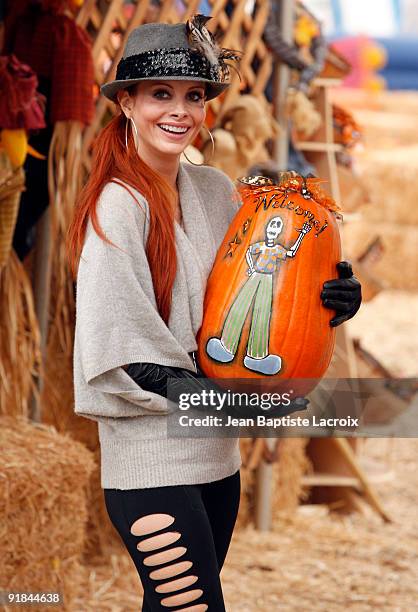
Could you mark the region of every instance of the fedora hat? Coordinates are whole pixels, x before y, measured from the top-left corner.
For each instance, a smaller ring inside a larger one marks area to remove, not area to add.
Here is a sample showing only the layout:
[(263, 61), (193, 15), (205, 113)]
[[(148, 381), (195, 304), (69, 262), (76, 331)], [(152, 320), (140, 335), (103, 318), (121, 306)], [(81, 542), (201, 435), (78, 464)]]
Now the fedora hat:
[(204, 27), (210, 16), (196, 15), (185, 23), (172, 24), (160, 23), (150, 23), (142, 25), (132, 31), (128, 38), (123, 56), (117, 67), (116, 79), (103, 85), (101, 89), (102, 94), (115, 103), (117, 99), (116, 94), (120, 90), (142, 81), (158, 79), (199, 81), (206, 83), (206, 100), (212, 99), (222, 93), (230, 85), (226, 80), (229, 76), (229, 64), (224, 60), (240, 60), (241, 52), (218, 47), (214, 36)]

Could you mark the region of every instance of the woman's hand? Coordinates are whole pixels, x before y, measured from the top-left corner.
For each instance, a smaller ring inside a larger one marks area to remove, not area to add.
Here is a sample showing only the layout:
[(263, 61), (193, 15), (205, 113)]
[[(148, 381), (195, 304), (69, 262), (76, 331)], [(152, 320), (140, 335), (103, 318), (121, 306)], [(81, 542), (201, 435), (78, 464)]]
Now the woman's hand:
[(307, 409), (309, 403), (309, 399), (302, 397), (295, 397), (289, 404), (285, 406), (276, 406), (271, 408), (264, 413), (267, 418), (272, 417), (281, 417), (289, 415), (295, 412), (298, 412)]
[[(283, 417), (299, 411), (306, 410), (309, 403), (309, 399), (302, 397), (296, 397), (287, 405), (272, 406), (266, 411), (261, 410), (257, 405), (245, 404), (241, 403), (241, 398), (239, 405), (228, 405), (224, 410), (232, 417), (237, 418), (241, 417), (244, 418), (257, 416), (262, 414), (267, 417)], [(197, 369), (197, 375), (201, 377), (201, 381), (207, 389), (212, 389), (216, 392), (222, 395), (226, 394), (226, 390), (222, 388), (212, 379), (206, 378), (196, 359)]]
[(353, 275), (351, 264), (345, 260), (337, 264), (337, 269), (339, 278), (327, 281), (323, 285), (323, 289), (320, 295), (324, 307), (336, 310), (337, 315), (330, 321), (330, 326), (335, 327), (353, 317), (360, 307), (362, 299), (361, 290), (361, 285), (357, 278)]

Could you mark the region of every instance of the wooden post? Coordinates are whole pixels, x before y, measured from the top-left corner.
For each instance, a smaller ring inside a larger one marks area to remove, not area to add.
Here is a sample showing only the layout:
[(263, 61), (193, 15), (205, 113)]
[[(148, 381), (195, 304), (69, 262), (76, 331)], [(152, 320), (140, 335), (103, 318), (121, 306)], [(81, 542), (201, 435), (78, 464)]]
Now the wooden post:
[[(33, 288), (35, 309), (40, 329), (41, 343), (41, 351), (42, 363), (45, 365), (49, 322), (50, 286), (51, 286), (50, 241), (50, 211), (49, 205), (36, 225), (36, 242), (34, 248), (33, 277)], [(39, 403), (43, 386), (43, 380), (41, 376), (37, 382), (39, 393), (38, 400), (34, 394), (31, 401), (30, 418), (35, 422), (41, 422), (42, 418), (41, 409)]]
[[(275, 58), (274, 67), (274, 101), (273, 105), (274, 115), (279, 124), (281, 132), (275, 142), (274, 151), (274, 158), (280, 170), (286, 170), (288, 159), (289, 131), (288, 120), (286, 110), (286, 102), (290, 76), (290, 68), (283, 62), (279, 62)], [(280, 5), (279, 18), (279, 23), (282, 36), (285, 41), (291, 44), (293, 40), (294, 0), (270, 0)]]
[(295, 144), (296, 148), (304, 153), (307, 160), (314, 164), (318, 176), (329, 181), (324, 187), (331, 195), (338, 204), (341, 204), (339, 182), (337, 167), (336, 154), (343, 150), (343, 146), (334, 142), (333, 112), (329, 89), (340, 85), (341, 79), (321, 78), (316, 78), (313, 83), (316, 89), (315, 104), (317, 111), (321, 114), (322, 120), (322, 125), (310, 141), (300, 141)]
[[(286, 116), (286, 99), (289, 82), (289, 68), (283, 63), (279, 63), (275, 60), (274, 87), (275, 92), (274, 101), (274, 114), (279, 123), (281, 131), (275, 143), (274, 153), (275, 161), (281, 170), (287, 170), (289, 140), (288, 131), (288, 122)], [(273, 464), (261, 460), (257, 472), (256, 500), (255, 505), (255, 525), (258, 530), (265, 531), (271, 529), (272, 509), (272, 476)], [(280, 0), (279, 21), (280, 28), (283, 38), (291, 44), (292, 40), (294, 14), (294, 0)], [(266, 443), (269, 450), (273, 450), (276, 439), (267, 438)], [(278, 4), (279, 0), (272, 0)]]

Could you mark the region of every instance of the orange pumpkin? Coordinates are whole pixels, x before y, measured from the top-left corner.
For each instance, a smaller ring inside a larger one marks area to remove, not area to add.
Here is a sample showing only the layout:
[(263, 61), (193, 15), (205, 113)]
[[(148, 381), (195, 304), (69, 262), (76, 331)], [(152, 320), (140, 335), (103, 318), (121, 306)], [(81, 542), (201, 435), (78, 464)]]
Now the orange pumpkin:
[(263, 177), (246, 177), (241, 179), (240, 192), (242, 204), (230, 226), (219, 250), (207, 285), (203, 321), (198, 337), (198, 361), (206, 376), (219, 379), (263, 379), (262, 389), (279, 388), (278, 383), (288, 379), (303, 379), (297, 388), (299, 394), (307, 393), (316, 385), (314, 379), (320, 379), (327, 369), (334, 349), (335, 331), (328, 323), (335, 313), (323, 306), (319, 295), (325, 281), (336, 277), (336, 264), (341, 260), (341, 243), (336, 219), (338, 208), (334, 201), (319, 188), (320, 179), (306, 179), (294, 173), (281, 173), (279, 185)]

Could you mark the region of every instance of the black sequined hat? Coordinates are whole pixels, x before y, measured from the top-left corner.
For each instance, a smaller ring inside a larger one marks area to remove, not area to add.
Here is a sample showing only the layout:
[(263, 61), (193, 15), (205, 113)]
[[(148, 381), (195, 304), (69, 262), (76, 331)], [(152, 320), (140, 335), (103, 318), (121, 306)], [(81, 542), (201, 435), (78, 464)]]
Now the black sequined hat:
[(224, 60), (240, 60), (240, 52), (222, 48), (218, 46), (213, 35), (204, 26), (209, 17), (196, 15), (186, 23), (171, 24), (159, 23), (145, 24), (133, 30), (128, 38), (123, 56), (117, 67), (116, 80), (102, 85), (101, 93), (112, 101), (117, 102), (116, 95), (118, 91), (143, 80), (163, 79), (172, 80), (189, 80), (207, 83), (206, 93), (209, 100), (222, 93), (230, 85), (226, 80), (229, 76), (229, 66)]

